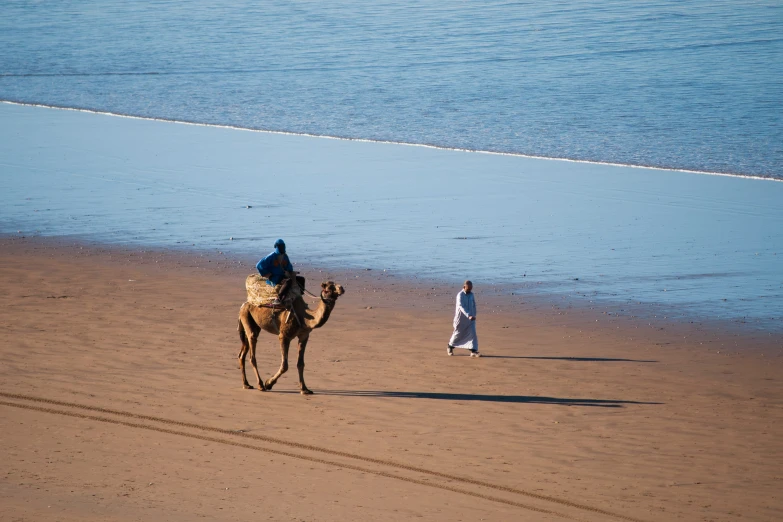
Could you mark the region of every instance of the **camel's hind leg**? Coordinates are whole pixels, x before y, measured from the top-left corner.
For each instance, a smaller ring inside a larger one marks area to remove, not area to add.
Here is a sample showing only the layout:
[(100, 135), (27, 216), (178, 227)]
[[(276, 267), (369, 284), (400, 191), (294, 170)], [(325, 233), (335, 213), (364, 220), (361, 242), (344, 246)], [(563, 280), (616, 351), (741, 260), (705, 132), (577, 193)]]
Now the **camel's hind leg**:
[(255, 353), (258, 336), (260, 329), (255, 323), (243, 307), (240, 313), (238, 328), (242, 345), (238, 356), (239, 366), (242, 377), (244, 389), (254, 389), (247, 381), (245, 369), (245, 361), (248, 351), (250, 351), (251, 359), (251, 363), (254, 369), (258, 382), (259, 390), (266, 391), (264, 384), (260, 377), (257, 366)]
[(310, 335), (305, 335), (299, 338), (299, 350), (298, 357), (297, 366), (299, 377), (300, 389), (300, 393), (304, 395), (309, 395), (313, 393), (312, 391), (308, 389), (305, 383), (303, 375), (305, 366), (304, 360), (306, 347)]
[(244, 324), (241, 319), (238, 322), (238, 327), (241, 343), (241, 347), (238, 356), (238, 364), (241, 372), (243, 383), (243, 389), (254, 389), (247, 381), (245, 369), (245, 363), (246, 355), (249, 350), (249, 345)]
[(281, 365), (277, 373), (272, 377), (266, 381), (265, 386), (269, 391), (274, 386), (277, 381), (288, 369), (288, 358), (289, 348), (291, 340), (286, 338), (281, 334), (279, 337), (281, 346), (281, 350), (282, 360)]

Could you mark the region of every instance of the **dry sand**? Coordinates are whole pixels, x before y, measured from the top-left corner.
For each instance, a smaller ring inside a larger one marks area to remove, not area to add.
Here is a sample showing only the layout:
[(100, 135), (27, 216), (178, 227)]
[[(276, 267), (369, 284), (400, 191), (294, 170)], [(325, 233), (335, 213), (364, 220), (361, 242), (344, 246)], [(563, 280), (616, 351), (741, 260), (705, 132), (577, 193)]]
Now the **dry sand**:
[[(282, 377), (274, 391), (243, 390), (235, 358), (239, 347), (235, 317), (244, 298), (244, 279), (253, 266), (217, 256), (69, 245), (49, 240), (0, 238), (0, 449), (0, 520), (295, 520), (299, 521), (386, 520), (738, 520), (783, 520), (781, 335), (747, 334), (603, 315), (598, 311), (559, 310), (487, 295), (476, 281), (483, 359), (446, 355), (455, 289), (406, 283), (372, 272), (331, 274), (308, 271), (310, 286), (331, 275), (348, 288), (328, 323), (310, 336), (305, 377), (315, 396), (299, 396), (295, 369)], [(276, 339), (268, 334), (260, 342), (259, 367), (266, 378), (278, 368), (280, 355)]]

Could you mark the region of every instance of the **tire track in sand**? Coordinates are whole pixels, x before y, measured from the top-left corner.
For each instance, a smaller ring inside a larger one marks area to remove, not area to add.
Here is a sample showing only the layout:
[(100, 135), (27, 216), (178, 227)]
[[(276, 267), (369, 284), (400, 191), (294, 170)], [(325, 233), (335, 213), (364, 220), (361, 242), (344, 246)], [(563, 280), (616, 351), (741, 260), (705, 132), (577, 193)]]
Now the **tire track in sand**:
[[(645, 522), (636, 518), (568, 500), (461, 476), (450, 474), (392, 461), (363, 456), (342, 451), (265, 436), (136, 413), (20, 394), (0, 392), (0, 397), (71, 408), (157, 423), (252, 440), (334, 456), (407, 471), (469, 485), (477, 486), (522, 496), (544, 502), (630, 522)], [(537, 512), (575, 520), (574, 517), (548, 509), (468, 490), (398, 475), (384, 471), (375, 470), (278, 449), (262, 447), (234, 440), (229, 440), (146, 424), (57, 409), (5, 401), (0, 401), (0, 405), (142, 429), (264, 452), (352, 470), (411, 483), (435, 488)]]

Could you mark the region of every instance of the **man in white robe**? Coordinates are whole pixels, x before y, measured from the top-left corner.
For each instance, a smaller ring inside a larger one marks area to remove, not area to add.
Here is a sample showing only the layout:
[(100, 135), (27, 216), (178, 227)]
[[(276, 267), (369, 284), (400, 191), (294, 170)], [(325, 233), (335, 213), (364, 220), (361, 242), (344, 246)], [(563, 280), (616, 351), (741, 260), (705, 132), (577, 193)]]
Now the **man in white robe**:
[(453, 321), (454, 331), (448, 344), (447, 352), (449, 356), (453, 355), (453, 348), (461, 348), (471, 350), (470, 357), (480, 357), (476, 329), (476, 314), (477, 312), (475, 298), (472, 292), (473, 285), (470, 280), (464, 282), (463, 288), (457, 295), (455, 316)]

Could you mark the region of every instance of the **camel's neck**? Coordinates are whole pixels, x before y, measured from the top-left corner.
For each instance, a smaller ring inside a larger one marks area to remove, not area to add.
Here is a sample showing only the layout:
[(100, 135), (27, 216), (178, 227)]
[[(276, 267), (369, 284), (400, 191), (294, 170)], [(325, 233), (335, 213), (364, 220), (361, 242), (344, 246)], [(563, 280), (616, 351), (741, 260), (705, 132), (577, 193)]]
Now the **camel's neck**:
[(335, 304), (335, 301), (329, 301), (328, 303), (322, 299), (315, 310), (305, 318), (305, 323), (308, 328), (312, 329), (319, 328), (326, 323)]

